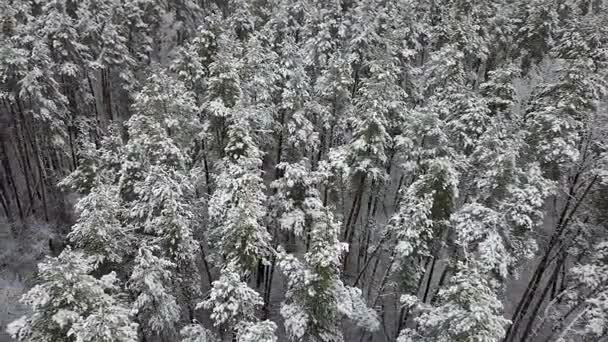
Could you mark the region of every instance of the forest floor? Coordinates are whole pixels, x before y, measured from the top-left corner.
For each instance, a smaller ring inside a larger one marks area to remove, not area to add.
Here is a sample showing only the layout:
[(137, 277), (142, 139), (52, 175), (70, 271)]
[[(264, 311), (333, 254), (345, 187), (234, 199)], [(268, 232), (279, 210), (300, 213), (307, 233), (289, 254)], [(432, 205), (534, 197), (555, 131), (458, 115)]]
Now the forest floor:
[(0, 222), (0, 342), (7, 342), (11, 341), (5, 330), (8, 323), (9, 323), (27, 313), (26, 308), (18, 301), (24, 292), (31, 287), (35, 278), (37, 264), (50, 254), (49, 245), (49, 240), (56, 235), (56, 226), (37, 222), (32, 222), (26, 225), (13, 226), (5, 222)]

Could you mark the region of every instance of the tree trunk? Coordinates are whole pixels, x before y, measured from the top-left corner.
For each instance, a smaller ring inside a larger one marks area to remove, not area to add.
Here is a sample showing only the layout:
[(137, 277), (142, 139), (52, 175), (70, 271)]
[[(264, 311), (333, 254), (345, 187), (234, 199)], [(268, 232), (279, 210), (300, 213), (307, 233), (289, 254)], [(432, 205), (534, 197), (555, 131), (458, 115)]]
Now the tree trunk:
[(104, 102), (107, 118), (110, 123), (115, 120), (114, 119), (112, 104), (112, 100), (111, 87), (109, 76), (110, 78), (109, 69), (105, 68), (101, 70), (102, 86), (102, 91)]
[(199, 246), (201, 251), (201, 255), (205, 270), (208, 281), (208, 284), (211, 289), (212, 285), (213, 280), (210, 272), (210, 268), (208, 264), (206, 255), (203, 243), (201, 242), (200, 241)]
[(368, 201), (366, 209), (366, 215), (365, 224), (361, 235), (359, 241), (359, 248), (357, 260), (357, 266), (356, 271), (360, 273), (361, 260), (365, 261), (366, 256), (369, 245), (371, 234), (369, 230), (372, 217), (372, 208), (374, 201), (377, 197), (370, 195), (373, 191), (374, 187), (374, 181), (370, 188), (370, 193), (368, 197)]
[[(24, 213), (22, 207), (19, 192), (17, 188), (13, 172), (8, 156), (8, 153), (4, 139), (5, 138), (0, 138), (0, 154), (2, 158), (2, 162), (4, 170), (4, 176), (6, 184), (10, 187), (13, 192), (14, 197), (15, 201), (21, 221), (23, 221), (24, 217)], [(6, 201), (8, 205), (9, 198), (7, 193)]]
[(348, 264), (349, 257), (353, 249), (352, 244), (354, 238), (356, 227), (356, 225), (361, 207), (362, 198), (364, 190), (365, 179), (365, 175), (364, 175), (359, 186), (358, 193), (358, 198), (355, 211), (350, 225), (351, 227), (349, 231), (347, 231), (347, 243), (349, 247), (344, 258), (343, 271), (346, 272)]
[(423, 303), (427, 302), (428, 295), (432, 284), (432, 281), (435, 269), (436, 262), (436, 258), (433, 256), (431, 256), (431, 264), (429, 272), (429, 275), (427, 279), (425, 290), (423, 298)]
[(5, 215), (9, 222), (12, 222), (13, 218), (12, 211), (11, 213), (10, 195), (6, 190), (3, 183), (1, 181), (0, 183), (0, 198), (3, 209), (5, 213)]
[[(34, 197), (31, 184), (30, 183), (30, 178), (34, 179), (31, 170), (31, 166), (28, 155), (27, 148), (24, 144), (24, 140), (22, 137), (22, 131), (18, 116), (13, 106), (6, 102), (5, 103), (5, 107), (10, 108), (15, 140), (17, 141), (13, 149), (17, 155), (17, 159), (19, 162), (25, 183), (26, 187), (26, 191), (29, 201), (30, 208), (34, 206)], [(28, 215), (29, 210), (25, 210), (24, 215)]]
[(539, 311), (546, 299), (550, 289), (557, 283), (558, 275), (562, 265), (565, 261), (565, 253), (561, 253), (563, 254), (557, 264), (554, 268), (553, 272), (548, 282), (545, 286), (538, 301), (529, 317), (528, 322), (523, 332), (520, 342), (526, 342), (529, 337), (533, 337), (532, 334), (532, 328), (536, 321), (537, 315)]
[[(43, 198), (41, 190), (35, 183), (41, 183), (42, 180), (39, 172), (37, 177), (36, 177), (32, 163), (31, 159), (35, 158), (36, 154), (32, 142), (32, 133), (30, 129), (28, 129), (27, 119), (24, 113), (21, 101), (17, 100), (16, 102), (20, 119), (20, 124), (22, 136), (21, 137), (21, 141), (23, 145), (25, 159), (29, 170), (29, 174), (33, 182), (32, 184), (32, 188), (37, 196), (39, 202), (45, 205), (43, 202)], [(36, 213), (34, 205), (35, 204), (32, 200), (31, 207), (33, 212)], [(28, 176), (26, 173), (25, 177), (27, 181)], [(26, 139), (27, 136), (30, 139)], [(31, 151), (31, 157), (29, 156)]]
[(41, 152), (35, 130), (35, 127), (30, 126), (28, 134), (32, 148), (33, 155), (36, 166), (38, 172), (38, 176), (40, 189), (41, 201), (43, 208), (44, 218), (46, 222), (49, 222), (49, 218), (47, 198), (46, 179), (47, 181), (46, 173), (41, 156)]
[[(580, 173), (575, 176), (570, 188), (566, 203), (559, 218), (555, 233), (552, 236), (545, 253), (539, 263), (532, 278), (529, 283), (520, 301), (512, 318), (512, 323), (508, 330), (504, 340), (506, 342), (512, 341), (519, 327), (521, 319), (526, 316), (529, 307), (535, 295), (548, 263), (551, 255), (562, 234), (568, 225), (570, 220), (576, 212), (581, 203), (582, 203), (590, 190), (598, 179), (595, 176), (588, 184), (580, 198), (576, 199), (574, 192), (575, 185)], [(572, 210), (568, 211), (573, 197), (576, 201)]]

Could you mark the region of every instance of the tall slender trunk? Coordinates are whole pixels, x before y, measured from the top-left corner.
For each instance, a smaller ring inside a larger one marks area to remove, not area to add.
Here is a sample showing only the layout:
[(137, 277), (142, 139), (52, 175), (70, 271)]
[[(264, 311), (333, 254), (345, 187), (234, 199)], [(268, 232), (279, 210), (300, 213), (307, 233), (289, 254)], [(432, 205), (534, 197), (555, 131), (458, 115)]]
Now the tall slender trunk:
[(213, 281), (212, 276), (210, 272), (210, 268), (207, 259), (204, 246), (202, 242), (200, 242), (199, 245), (201, 252), (201, 256), (205, 270), (208, 281), (208, 284), (210, 288), (212, 287), (212, 283)]
[[(98, 129), (101, 124), (99, 115), (99, 111), (97, 107), (97, 99), (91, 78), (88, 72), (86, 74), (87, 81), (91, 95), (91, 96), (93, 103), (93, 107), (95, 114), (95, 125)], [(97, 140), (97, 135), (95, 132), (95, 140)]]
[(352, 202), (349, 213), (347, 221), (345, 223), (343, 238), (345, 240), (348, 238), (351, 226), (356, 222), (356, 219), (353, 219), (357, 210), (356, 208), (360, 205), (361, 195), (362, 195), (366, 177), (366, 174), (363, 174), (360, 179), (359, 183), (356, 188), (355, 195)]
[(46, 171), (44, 167), (41, 155), (41, 152), (38, 143), (38, 141), (35, 136), (33, 139), (34, 140), (35, 148), (36, 162), (39, 174), (41, 194), (42, 196), (42, 201), (44, 217), (45, 221), (49, 223), (49, 216), (47, 198), (47, 191), (46, 184), (47, 178)]
[(372, 302), (372, 307), (376, 307), (377, 304), (379, 299), (387, 284), (391, 274), (391, 270), (395, 261), (396, 252), (394, 249), (391, 254), (389, 262), (387, 266), (387, 268), (382, 278), (380, 285), (378, 289), (378, 292)]
[(273, 255), (271, 261), (270, 272), (266, 280), (264, 296), (263, 319), (268, 319), (270, 311), (270, 304), (274, 273), (276, 266), (276, 255)]
[(371, 232), (369, 231), (370, 227), (370, 223), (372, 219), (372, 213), (374, 200), (377, 199), (377, 196), (372, 196), (373, 191), (374, 187), (374, 182), (372, 182), (370, 189), (370, 193), (368, 197), (366, 212), (365, 224), (363, 228), (362, 233), (359, 240), (359, 248), (357, 260), (357, 265), (356, 272), (360, 272), (360, 269), (362, 258), (365, 263), (365, 259), (370, 240)]
[[(512, 318), (512, 323), (508, 330), (504, 340), (505, 342), (512, 341), (518, 330), (522, 318), (526, 316), (529, 307), (535, 295), (548, 264), (550, 258), (553, 253), (554, 249), (573, 216), (577, 211), (579, 207), (597, 180), (595, 176), (588, 184), (580, 197), (576, 199), (574, 191), (579, 175), (578, 173), (574, 178), (569, 190), (566, 202), (561, 214), (555, 231), (551, 238), (547, 248), (535, 271), (533, 276), (528, 285), (520, 301)], [(573, 208), (569, 210), (573, 197), (575, 201)]]
[(353, 249), (352, 244), (356, 229), (356, 225), (361, 207), (362, 198), (365, 186), (365, 181), (366, 175), (364, 174), (362, 178), (357, 191), (357, 195), (358, 199), (356, 202), (355, 210), (354, 214), (350, 223), (350, 229), (347, 228), (345, 232), (347, 236), (346, 241), (349, 247), (344, 258), (343, 271), (346, 271), (348, 264), (349, 257)]
[[(44, 216), (48, 219), (48, 215), (45, 190), (44, 185), (44, 179), (38, 152), (34, 143), (36, 138), (35, 133), (31, 125), (28, 125), (28, 121), (26, 117), (20, 100), (16, 101), (22, 125), (22, 136), (25, 148), (26, 148), (25, 154), (28, 162), (32, 178), (32, 180), (37, 181), (38, 184), (33, 187), (39, 200), (43, 207)], [(29, 155), (30, 150), (32, 154), (38, 175), (37, 180), (34, 174), (34, 169), (31, 163), (31, 159)], [(32, 207), (33, 209), (33, 202)]]
[(46, 171), (44, 167), (39, 144), (35, 132), (35, 127), (29, 126), (29, 133), (30, 143), (32, 147), (33, 155), (39, 177), (39, 182), (41, 198), (42, 207), (43, 207), (44, 218), (46, 222), (49, 222), (49, 216), (47, 198), (47, 193), (46, 184), (47, 178)]
[[(378, 267), (380, 263), (380, 256), (378, 256), (375, 261), (374, 266), (372, 269), (372, 272), (369, 278), (368, 285), (367, 297), (368, 299), (371, 295), (371, 293), (375, 277)], [(379, 250), (381, 248), (379, 247), (375, 250)], [(372, 259), (371, 257), (370, 260)]]
[(203, 164), (204, 168), (205, 178), (206, 191), (208, 196), (211, 196), (212, 191), (211, 190), (211, 180), (210, 173), (207, 156), (208, 152), (206, 148), (205, 141), (204, 137), (201, 141), (203, 153)]
[(570, 206), (575, 184), (577, 178), (576, 177), (570, 188), (564, 207), (563, 207), (558, 221), (556, 230), (550, 240), (549, 244), (532, 277), (524, 293), (521, 298), (511, 319), (512, 323), (509, 327), (505, 336), (504, 341), (507, 342), (511, 340), (513, 333), (517, 331), (522, 313), (532, 299), (530, 297), (534, 288), (540, 280), (544, 271), (545, 264), (549, 258), (550, 255), (558, 238), (561, 234), (561, 226), (566, 216)]
[(443, 270), (440, 277), (439, 281), (436, 287), (436, 289), (433, 295), (430, 299), (430, 303), (434, 303), (434, 302), (438, 295), (440, 290), (443, 286), (448, 277), (447, 277), (451, 267), (448, 265), (446, 265)]
[[(410, 314), (411, 307), (402, 307), (400, 311), (399, 318), (396, 331), (395, 339), (397, 338), (400, 332), (407, 324), (408, 319)], [(416, 289), (416, 296), (419, 293), (424, 279), (424, 275), (419, 277)]]
[(76, 136), (75, 129), (71, 124), (68, 128), (68, 142), (70, 147), (70, 151), (72, 162), (71, 166), (72, 170), (75, 170), (78, 166), (78, 160), (75, 145)]
[[(10, 109), (11, 113), (12, 123), (14, 132), (14, 136), (17, 143), (13, 144), (14, 148), (13, 149), (17, 154), (18, 158), (16, 158), (19, 162), (25, 183), (27, 195), (29, 200), (29, 206), (33, 208), (34, 202), (34, 197), (31, 184), (30, 183), (30, 178), (33, 178), (27, 150), (27, 148), (24, 143), (24, 139), (22, 137), (22, 130), (17, 113), (12, 105), (5, 101), (5, 106)], [(28, 215), (28, 210), (26, 210), (24, 215)]]
[(423, 303), (427, 303), (428, 296), (432, 283), (432, 281), (434, 274), (436, 262), (436, 257), (432, 256), (431, 257), (431, 265), (428, 273), (429, 273), (426, 284), (423, 299)]
[[(367, 261), (369, 257), (369, 245), (371, 242), (371, 235), (373, 234), (367, 234), (367, 239), (365, 243), (364, 256), (364, 262), (368, 262)], [(377, 209), (378, 207), (378, 202), (379, 198), (376, 196), (374, 201), (371, 218), (375, 218)], [(369, 219), (368, 222), (370, 222)]]
[(563, 251), (562, 254), (557, 264), (554, 268), (553, 272), (548, 282), (545, 286), (542, 292), (540, 297), (537, 302), (529, 317), (528, 321), (523, 332), (520, 342), (526, 342), (529, 337), (531, 337), (532, 329), (536, 321), (537, 315), (539, 311), (546, 299), (550, 289), (556, 284), (561, 266), (565, 261), (566, 255)]
[(3, 182), (0, 182), (0, 201), (2, 205), (5, 215), (9, 222), (13, 222), (13, 217), (11, 209), (10, 196), (4, 186)]
[(68, 143), (72, 160), (72, 170), (76, 169), (78, 165), (76, 149), (77, 131), (76, 122), (76, 118), (78, 111), (78, 107), (76, 99), (76, 95), (72, 89), (68, 85), (64, 77), (62, 77), (62, 81), (64, 85), (64, 93), (67, 94), (68, 103), (70, 110), (70, 116), (69, 121), (67, 125)]
[[(386, 233), (385, 233), (373, 250), (370, 254), (368, 258), (366, 258), (363, 267), (360, 271), (353, 284), (353, 286), (357, 286), (359, 282), (363, 277), (370, 263), (381, 249), (384, 243), (388, 240), (390, 234)], [(376, 268), (380, 257), (376, 258), (376, 264), (373, 270), (372, 274), (373, 274), (371, 278), (373, 279), (373, 275), (375, 275)]]
[(113, 107), (112, 100), (111, 87), (111, 83), (109, 71), (107, 68), (101, 69), (102, 87), (102, 91), (105, 108), (108, 122), (114, 121)]
[[(10, 188), (13, 192), (14, 198), (18, 211), (20, 219), (23, 221), (24, 217), (24, 213), (22, 207), (19, 191), (18, 191), (15, 180), (13, 171), (8, 157), (8, 153), (4, 139), (5, 138), (0, 138), (0, 155), (2, 158), (2, 163), (4, 171), (5, 181)], [(9, 198), (7, 194), (7, 203)]]

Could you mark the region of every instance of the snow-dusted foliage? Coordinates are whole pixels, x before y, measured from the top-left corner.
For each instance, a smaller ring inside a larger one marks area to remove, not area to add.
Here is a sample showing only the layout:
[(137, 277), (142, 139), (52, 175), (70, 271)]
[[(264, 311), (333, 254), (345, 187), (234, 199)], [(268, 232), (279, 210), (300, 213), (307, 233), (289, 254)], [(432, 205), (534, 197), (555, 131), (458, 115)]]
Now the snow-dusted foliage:
[(110, 273), (98, 278), (90, 274), (95, 270), (96, 258), (85, 256), (82, 252), (72, 251), (69, 247), (56, 258), (50, 258), (39, 265), (39, 273), (40, 283), (23, 296), (22, 301), (32, 309), (32, 314), (10, 324), (8, 330), (11, 335), (21, 341), (51, 341), (55, 340), (76, 341), (137, 341), (137, 324), (133, 320), (115, 273)]
[(123, 215), (118, 194), (118, 189), (116, 186), (107, 184), (100, 184), (93, 188), (90, 193), (77, 202), (76, 209), (79, 213), (79, 217), (68, 237), (74, 246), (82, 249), (92, 256), (97, 257), (97, 262), (101, 263), (105, 261), (110, 262), (121, 262), (123, 256), (130, 246), (130, 235), (126, 228), (120, 220), (121, 215)]
[(32, 312), (10, 324), (9, 334), (22, 341), (70, 341), (301, 342), (384, 341), (463, 342), (598, 341), (606, 338), (607, 247), (608, 128), (608, 5), (600, 0), (262, 0), (106, 0), (0, 1), (0, 238), (19, 242), (2, 255), (35, 252), (39, 262), (47, 251), (55, 257), (42, 261), (37, 279), (15, 265), (16, 255), (0, 263), (0, 274), (27, 275), (18, 281), (33, 288), (22, 299)]
[(256, 291), (243, 282), (234, 265), (228, 265), (219, 279), (213, 283), (213, 287), (208, 298), (198, 306), (210, 308), (212, 309), (211, 317), (217, 325), (228, 324), (234, 326), (238, 324), (242, 321), (247, 321), (255, 318), (256, 308), (263, 304), (262, 299)]
[(180, 333), (182, 337), (181, 342), (214, 342), (218, 339), (212, 335), (211, 332), (204, 328), (200, 325), (196, 324), (193, 324), (186, 326), (182, 329)]
[(160, 248), (142, 246), (139, 250), (134, 262), (135, 266), (128, 282), (128, 288), (137, 295), (133, 303), (132, 312), (137, 315), (138, 319), (146, 328), (153, 332), (172, 331), (180, 317), (180, 309), (172, 292), (172, 287), (174, 280), (172, 271), (175, 267), (175, 264), (161, 257), (154, 255), (155, 249), (157, 252)]
[[(548, 318), (556, 320), (551, 337), (559, 341), (574, 341), (581, 338), (588, 338), (593, 339), (605, 335), (608, 330), (608, 290), (606, 286), (608, 282), (608, 267), (606, 263), (608, 256), (608, 245), (605, 240), (593, 245), (591, 260), (585, 263), (578, 263), (571, 268), (572, 275), (571, 283), (559, 296), (550, 308), (553, 314)], [(568, 313), (564, 315), (560, 312)]]
[(438, 304), (434, 307), (421, 307), (422, 314), (415, 319), (419, 327), (414, 331), (407, 328), (402, 331), (398, 339), (399, 342), (420, 341), (471, 341), (488, 342), (500, 340), (505, 332), (505, 326), (510, 322), (501, 315), (502, 304), (496, 296), (493, 282), (485, 280), (483, 275), (476, 270), (476, 265), (469, 265), (459, 264), (458, 269), (444, 289), (440, 290), (438, 296)]
[(369, 331), (377, 330), (379, 324), (375, 312), (367, 307), (359, 289), (346, 286), (340, 278), (342, 257), (349, 245), (338, 241), (339, 224), (328, 207), (323, 205), (316, 187), (323, 179), (322, 174), (308, 171), (305, 164), (283, 164), (284, 180), (274, 182), (274, 187), (286, 196), (285, 200), (290, 204), (280, 219), (281, 228), (294, 232), (298, 236), (305, 234), (308, 242), (307, 251), (301, 259), (282, 250), (278, 253), (278, 266), (287, 277), (287, 291), (281, 309), (281, 314), (285, 320), (285, 328), (290, 339), (294, 341), (342, 341), (341, 320), (344, 316), (350, 319), (358, 326)]
[(262, 178), (261, 163), (262, 153), (255, 143), (251, 134), (251, 127), (246, 118), (241, 117), (234, 120), (227, 133), (228, 139), (225, 151), (226, 155), (220, 162), (219, 168), (220, 172), (216, 181), (216, 189), (210, 199), (209, 212), (211, 222), (210, 239), (216, 244), (218, 253), (225, 263), (233, 263), (245, 271), (251, 270), (256, 266), (258, 261), (268, 258), (270, 251), (270, 235), (263, 222), (266, 211), (265, 185)]
[(261, 296), (253, 289), (241, 280), (239, 266), (232, 264), (228, 264), (222, 271), (222, 276), (217, 280), (213, 282), (213, 286), (207, 299), (196, 306), (203, 307), (211, 310), (211, 318), (216, 326), (224, 326), (234, 331), (237, 341), (248, 341), (271, 342), (276, 341), (275, 331), (277, 327), (275, 323), (267, 320), (261, 321), (257, 319), (256, 314), (257, 310), (263, 303)]

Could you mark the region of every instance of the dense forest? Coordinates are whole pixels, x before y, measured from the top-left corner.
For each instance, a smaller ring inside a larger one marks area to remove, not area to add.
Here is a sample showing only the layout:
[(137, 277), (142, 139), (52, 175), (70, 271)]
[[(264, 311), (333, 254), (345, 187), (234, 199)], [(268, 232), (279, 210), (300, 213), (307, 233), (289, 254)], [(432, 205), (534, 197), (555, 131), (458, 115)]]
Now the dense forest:
[(607, 342), (608, 330), (608, 2), (596, 0), (0, 0), (0, 281), (0, 322), (8, 340), (30, 342), (277, 342)]

